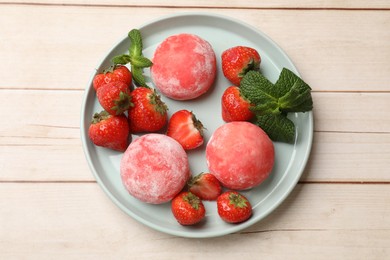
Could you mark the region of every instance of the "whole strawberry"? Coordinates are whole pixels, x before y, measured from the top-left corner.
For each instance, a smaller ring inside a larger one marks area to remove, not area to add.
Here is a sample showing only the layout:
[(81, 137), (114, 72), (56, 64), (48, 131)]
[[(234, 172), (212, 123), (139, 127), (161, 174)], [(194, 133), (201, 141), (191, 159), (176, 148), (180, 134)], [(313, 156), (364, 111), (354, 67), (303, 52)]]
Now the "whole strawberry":
[(216, 200), (221, 193), (222, 189), (222, 187), (220, 183), (216, 177), (213, 174), (209, 173), (201, 173), (191, 178), (189, 182), (188, 181), (189, 191), (191, 192), (199, 197), (200, 199), (205, 200)]
[(236, 86), (229, 86), (224, 92), (221, 99), (222, 111), (222, 117), (225, 122), (238, 121), (250, 121), (254, 117), (254, 113), (250, 109), (251, 105), (249, 101), (242, 96), (240, 92), (240, 88)]
[(132, 82), (132, 75), (129, 69), (125, 66), (123, 66), (119, 65), (119, 66), (112, 67), (102, 73), (97, 74), (94, 78), (93, 81), (93, 86), (95, 90), (96, 90), (105, 84), (114, 82), (118, 81), (123, 83), (130, 87), (130, 86)]
[(249, 47), (243, 46), (237, 46), (226, 50), (222, 54), (222, 70), (225, 77), (232, 83), (237, 86), (241, 85), (240, 84), (241, 80), (248, 71), (253, 70), (258, 70), (261, 62), (261, 58), (258, 52), (254, 49)]
[(167, 135), (173, 138), (180, 143), (185, 150), (194, 149), (202, 145), (204, 141), (203, 134), (203, 126), (201, 122), (196, 117), (193, 113), (187, 110), (179, 110), (172, 115), (168, 123)]
[(239, 223), (245, 221), (251, 217), (252, 213), (252, 207), (250, 203), (246, 197), (239, 193), (235, 191), (228, 191), (223, 193), (218, 197), (217, 202), (217, 208), (219, 216), (225, 221), (229, 223)]
[(171, 205), (171, 209), (174, 216), (178, 222), (182, 225), (193, 225), (199, 223), (205, 216), (205, 208), (202, 202), (199, 197), (190, 192), (185, 191), (180, 193), (172, 200)]
[(159, 131), (166, 125), (168, 120), (167, 113), (168, 108), (165, 103), (161, 101), (160, 97), (155, 90), (145, 87), (138, 87), (131, 93), (132, 101), (134, 106), (128, 111), (130, 130), (132, 133), (151, 132), (155, 132)]
[(129, 127), (128, 122), (126, 116), (122, 115), (117, 116), (111, 115), (106, 111), (102, 111), (102, 112), (94, 114), (91, 124), (90, 123), (88, 134), (90, 139), (95, 145), (115, 150), (122, 152), (126, 150), (129, 144)]
[(131, 101), (130, 90), (128, 86), (125, 83), (117, 81), (118, 82), (112, 82), (102, 85), (97, 91), (97, 98), (102, 107), (111, 115), (119, 115), (123, 113), (129, 109), (133, 105)]

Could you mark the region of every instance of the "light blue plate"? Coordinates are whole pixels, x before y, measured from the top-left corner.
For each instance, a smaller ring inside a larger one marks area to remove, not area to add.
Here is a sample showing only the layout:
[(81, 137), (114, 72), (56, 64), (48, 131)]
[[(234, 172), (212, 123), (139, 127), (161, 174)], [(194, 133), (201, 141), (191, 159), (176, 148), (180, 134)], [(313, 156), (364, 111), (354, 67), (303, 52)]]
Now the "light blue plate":
[[(112, 200), (117, 205), (130, 216), (144, 224), (159, 231), (178, 236), (199, 238), (220, 236), (240, 231), (261, 220), (275, 209), (288, 195), (296, 185), (306, 165), (311, 149), (313, 134), (313, 112), (289, 114), (290, 119), (295, 123), (297, 130), (294, 144), (275, 143), (276, 158), (274, 168), (270, 177), (258, 187), (242, 193), (248, 197), (253, 207), (253, 216), (246, 222), (234, 225), (223, 222), (218, 216), (215, 202), (205, 202), (207, 212), (205, 221), (200, 225), (185, 227), (177, 223), (170, 210), (170, 204), (154, 205), (145, 204), (130, 196), (121, 184), (119, 165), (123, 154), (95, 146), (88, 140), (88, 129), (93, 113), (102, 110), (96, 98), (92, 83), (94, 72), (86, 89), (81, 111), (81, 137), (85, 155), (94, 176), (101, 187)], [(169, 106), (169, 115), (180, 109), (192, 110), (203, 123), (206, 128), (205, 139), (206, 144), (215, 129), (224, 123), (221, 118), (221, 107), (220, 100), (223, 92), (230, 84), (224, 77), (220, 67), (221, 62), (220, 57), (222, 52), (231, 47), (239, 45), (249, 46), (258, 50), (262, 58), (261, 71), (272, 83), (276, 81), (283, 67), (288, 68), (299, 75), (296, 68), (288, 57), (271, 39), (255, 28), (236, 20), (218, 15), (205, 13), (184, 13), (161, 18), (140, 27), (143, 38), (145, 56), (151, 59), (158, 44), (169, 36), (180, 33), (190, 33), (198, 35), (208, 41), (213, 47), (216, 53), (218, 68), (218, 76), (212, 90), (202, 97), (192, 101), (175, 101), (163, 96), (163, 100)], [(194, 175), (208, 171), (205, 159), (205, 145), (199, 149), (188, 152), (191, 170)], [(96, 69), (101, 71), (111, 65), (110, 61), (113, 56), (127, 52), (129, 44), (126, 31), (125, 37), (117, 44), (108, 53)], [(143, 72), (149, 77), (149, 68)]]

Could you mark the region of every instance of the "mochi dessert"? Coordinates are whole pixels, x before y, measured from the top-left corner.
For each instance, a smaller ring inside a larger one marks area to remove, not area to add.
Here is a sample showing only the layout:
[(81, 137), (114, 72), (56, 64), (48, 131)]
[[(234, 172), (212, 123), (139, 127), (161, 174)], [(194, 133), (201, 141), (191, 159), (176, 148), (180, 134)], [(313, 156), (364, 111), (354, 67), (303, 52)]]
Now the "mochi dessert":
[(182, 190), (190, 176), (189, 164), (187, 154), (179, 143), (172, 138), (161, 134), (147, 134), (138, 138), (131, 143), (125, 152), (121, 160), (120, 167), (120, 171), (122, 182), (129, 193), (136, 198), (144, 202), (154, 204), (161, 204), (169, 201)]
[(211, 137), (206, 147), (206, 158), (209, 169), (226, 188), (237, 190), (244, 190), (252, 188), (260, 184), (268, 177), (272, 170), (274, 163), (274, 147), (272, 141), (264, 131), (260, 127), (248, 122), (239, 122), (237, 121), (224, 124), (215, 131)]
[(213, 48), (208, 42), (196, 35), (190, 34), (178, 34), (166, 38), (157, 48), (152, 59), (153, 63), (151, 70), (151, 77), (156, 87), (161, 93), (170, 98), (177, 100), (187, 100), (194, 99), (207, 92), (212, 86), (216, 76), (216, 57)]

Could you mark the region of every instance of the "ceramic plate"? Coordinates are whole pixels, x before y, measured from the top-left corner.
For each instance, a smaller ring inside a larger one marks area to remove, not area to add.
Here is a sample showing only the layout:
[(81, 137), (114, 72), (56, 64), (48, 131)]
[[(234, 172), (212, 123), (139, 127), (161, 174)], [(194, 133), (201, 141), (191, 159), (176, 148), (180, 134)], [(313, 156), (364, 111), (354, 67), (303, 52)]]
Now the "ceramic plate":
[[(114, 151), (95, 146), (88, 140), (88, 129), (93, 114), (102, 110), (96, 98), (92, 83), (94, 72), (86, 89), (81, 112), (81, 136), (86, 158), (93, 174), (101, 187), (116, 205), (133, 218), (150, 227), (165, 233), (186, 237), (211, 237), (224, 235), (242, 230), (261, 220), (275, 209), (288, 195), (295, 186), (303, 171), (309, 156), (313, 137), (313, 118), (312, 113), (292, 113), (288, 116), (296, 124), (296, 136), (294, 144), (274, 142), (276, 155), (274, 168), (269, 178), (259, 186), (251, 190), (241, 192), (250, 200), (253, 207), (253, 216), (246, 222), (234, 225), (223, 222), (218, 215), (215, 202), (205, 202), (207, 212), (205, 221), (199, 225), (188, 227), (180, 226), (171, 213), (169, 203), (158, 205), (151, 205), (141, 202), (129, 195), (121, 183), (119, 167), (122, 154)], [(165, 38), (178, 33), (190, 33), (198, 35), (209, 42), (213, 47), (217, 56), (218, 76), (212, 89), (202, 97), (191, 101), (175, 101), (162, 96), (163, 101), (169, 106), (169, 115), (180, 109), (187, 109), (193, 111), (207, 129), (205, 133), (205, 144), (216, 128), (222, 125), (220, 98), (223, 92), (230, 84), (224, 77), (220, 66), (221, 62), (220, 57), (224, 50), (237, 45), (243, 45), (252, 47), (258, 50), (262, 58), (261, 71), (272, 82), (276, 81), (283, 67), (288, 68), (299, 75), (292, 62), (282, 50), (268, 37), (257, 29), (239, 21), (230, 18), (212, 14), (200, 13), (186, 13), (162, 18), (151, 22), (139, 28), (143, 37), (144, 49), (143, 54), (151, 59), (156, 48)], [(205, 159), (205, 145), (195, 150), (188, 152), (192, 175), (208, 171)], [(107, 53), (101, 63), (96, 68), (98, 72), (111, 65), (110, 61), (113, 56), (126, 53), (128, 49), (129, 43), (126, 32), (124, 38)], [(145, 69), (144, 73), (149, 81), (149, 69)], [(133, 139), (138, 138), (133, 134)]]

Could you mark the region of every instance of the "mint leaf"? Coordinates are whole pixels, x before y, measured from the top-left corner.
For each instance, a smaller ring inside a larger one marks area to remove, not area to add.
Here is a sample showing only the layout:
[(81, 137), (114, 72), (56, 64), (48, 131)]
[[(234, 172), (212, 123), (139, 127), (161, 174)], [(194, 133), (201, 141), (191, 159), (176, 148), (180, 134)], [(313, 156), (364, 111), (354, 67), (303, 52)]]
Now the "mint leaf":
[(142, 51), (143, 47), (142, 38), (140, 31), (137, 29), (132, 29), (128, 34), (128, 36), (130, 40), (130, 45), (129, 50), (130, 56), (134, 57), (137, 56), (142, 56)]
[(130, 62), (133, 66), (141, 68), (144, 68), (152, 66), (153, 63), (147, 58), (142, 56), (132, 56)]
[(255, 124), (262, 128), (273, 141), (277, 141), (291, 143), (295, 140), (295, 126), (292, 121), (282, 114), (266, 114), (264, 115), (257, 116)]
[(253, 112), (258, 115), (271, 114), (276, 114), (280, 113), (278, 105), (276, 102), (271, 102), (273, 103), (262, 103), (255, 105), (251, 106), (250, 109)]
[(143, 72), (142, 68), (133, 66), (131, 66), (131, 70), (133, 78), (138, 86), (149, 87), (146, 83), (145, 80), (144, 75), (143, 77)]
[(285, 68), (283, 68), (278, 80), (275, 84), (275, 88), (278, 89), (280, 94), (284, 94), (279, 98), (278, 102), (280, 110), (284, 112), (304, 112), (312, 110), (313, 104), (311, 94), (311, 89), (309, 85), (291, 71)]
[[(260, 113), (278, 113), (278, 94), (275, 90), (274, 85), (258, 71), (249, 71), (243, 78), (240, 84), (240, 93), (248, 100), (258, 108), (254, 109)], [(263, 112), (260, 111), (263, 110)]]
[(249, 71), (243, 78), (240, 85), (240, 92), (243, 97), (250, 101), (252, 105), (250, 109), (256, 114), (256, 124), (262, 128), (269, 136), (274, 141), (280, 141), (290, 143), (294, 141), (295, 135), (295, 127), (293, 122), (286, 117), (289, 112), (304, 112), (312, 110), (313, 104), (310, 86), (294, 73), (286, 68), (283, 68), (276, 83), (272, 84), (267, 78), (257, 71)]
[(111, 61), (115, 64), (113, 65), (124, 65), (130, 62), (130, 56), (125, 54), (121, 55), (118, 55), (113, 57)]

